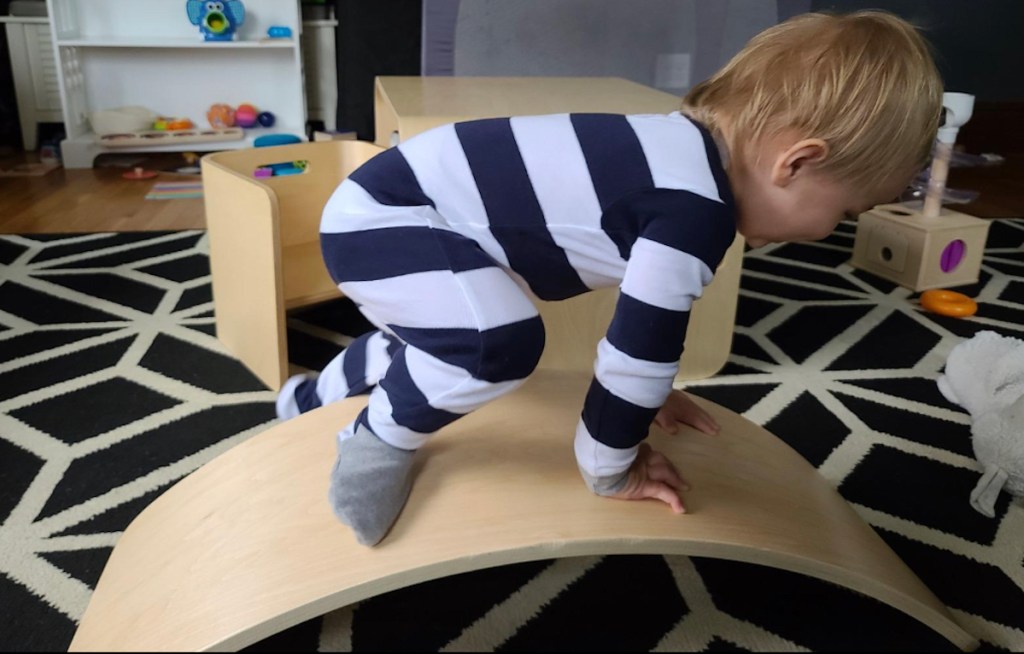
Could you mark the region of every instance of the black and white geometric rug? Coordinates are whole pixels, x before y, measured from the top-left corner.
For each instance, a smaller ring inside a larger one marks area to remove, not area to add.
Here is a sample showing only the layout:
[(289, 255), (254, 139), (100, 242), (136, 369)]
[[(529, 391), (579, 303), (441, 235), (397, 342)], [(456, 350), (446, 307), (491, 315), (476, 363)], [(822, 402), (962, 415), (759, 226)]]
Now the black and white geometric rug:
[[(189, 232), (0, 237), (0, 651), (65, 651), (113, 546), (129, 521), (169, 486), (222, 452), (273, 424), (273, 396), (215, 340), (205, 233)], [(823, 242), (774, 246), (746, 253), (732, 356), (719, 376), (688, 385), (688, 390), (730, 408), (775, 433), (812, 463), (949, 608), (954, 618), (989, 650), (1024, 651), (1024, 502), (1001, 496), (994, 520), (973, 511), (967, 499), (979, 475), (970, 444), (969, 416), (942, 398), (934, 383), (952, 346), (983, 328), (1024, 339), (1024, 219), (993, 222), (980, 283), (960, 290), (980, 300), (979, 314), (969, 319), (945, 318), (921, 311), (912, 292), (847, 266), (855, 227), (848, 223)], [(248, 648), (254, 651), (737, 651), (953, 651), (950, 644), (908, 616), (868, 598), (817, 580), (764, 567), (709, 559), (644, 555), (545, 560), (464, 574), (394, 591), (296, 626)], [(296, 367), (316, 369), (368, 326), (345, 300), (294, 313), (289, 319), (291, 359)]]

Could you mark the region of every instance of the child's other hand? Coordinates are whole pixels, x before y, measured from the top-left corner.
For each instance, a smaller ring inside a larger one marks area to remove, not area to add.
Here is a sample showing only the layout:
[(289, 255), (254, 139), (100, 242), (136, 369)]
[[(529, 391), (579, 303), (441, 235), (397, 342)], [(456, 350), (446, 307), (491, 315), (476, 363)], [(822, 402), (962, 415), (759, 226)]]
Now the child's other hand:
[(641, 443), (637, 456), (629, 470), (625, 486), (618, 492), (608, 497), (627, 500), (657, 499), (669, 504), (675, 513), (685, 513), (685, 508), (678, 492), (688, 490), (689, 486), (681, 477), (672, 462), (663, 454), (655, 450), (648, 443)]
[(719, 433), (720, 427), (710, 414), (700, 407), (686, 394), (682, 391), (673, 389), (670, 393), (664, 404), (655, 416), (654, 423), (670, 434), (678, 434), (678, 423), (689, 425), (706, 434), (713, 435)]

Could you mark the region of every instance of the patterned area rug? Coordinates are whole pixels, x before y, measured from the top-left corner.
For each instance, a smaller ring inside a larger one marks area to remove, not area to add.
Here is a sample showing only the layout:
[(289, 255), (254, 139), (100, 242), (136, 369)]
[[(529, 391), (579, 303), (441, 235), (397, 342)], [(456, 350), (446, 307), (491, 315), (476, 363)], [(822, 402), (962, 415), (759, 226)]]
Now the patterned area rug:
[[(0, 650), (65, 651), (113, 546), (129, 521), (170, 485), (225, 450), (273, 424), (272, 395), (214, 339), (205, 233), (193, 232), (0, 237), (0, 607)], [(821, 243), (772, 246), (746, 254), (735, 338), (730, 362), (718, 376), (687, 388), (766, 427), (814, 464), (949, 608), (955, 619), (990, 650), (1024, 651), (1024, 505), (1001, 496), (994, 520), (973, 511), (967, 499), (980, 474), (971, 450), (968, 416), (942, 398), (934, 383), (953, 345), (984, 328), (1024, 338), (1024, 220), (993, 223), (980, 283), (962, 290), (981, 300), (980, 314), (966, 321), (923, 313), (910, 291), (848, 267), (854, 225), (846, 224)], [(296, 626), (248, 648), (253, 651), (534, 650), (633, 651), (952, 651), (952, 646), (923, 625), (873, 600), (820, 581), (755, 565), (709, 559), (642, 555), (536, 561), (450, 577), (389, 593)], [(295, 313), (289, 317), (291, 359), (296, 368), (316, 369), (367, 327), (347, 301), (338, 301)]]

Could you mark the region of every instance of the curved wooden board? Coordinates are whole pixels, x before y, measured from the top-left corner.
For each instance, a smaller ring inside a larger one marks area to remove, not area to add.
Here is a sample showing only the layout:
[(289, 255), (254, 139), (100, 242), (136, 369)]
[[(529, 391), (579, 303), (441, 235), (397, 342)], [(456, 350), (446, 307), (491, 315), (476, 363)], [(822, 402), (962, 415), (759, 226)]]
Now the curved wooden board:
[(575, 467), (571, 440), (590, 376), (581, 373), (541, 371), (516, 392), (460, 420), (438, 434), (419, 454), (416, 482), (405, 510), (387, 537), (375, 548), (365, 548), (332, 516), (325, 497), (335, 449), (335, 433), (365, 405), (364, 397), (343, 401), (273, 427), (216, 458), (168, 490), (135, 519), (115, 546), (69, 650), (237, 650), (293, 625), (369, 597), (442, 576), (528, 560), (599, 554), (646, 553), (715, 557), (766, 565), (824, 579), (875, 598), (916, 618), (967, 651), (979, 643), (955, 623), (944, 606), (882, 540), (808, 463), (772, 434), (726, 409), (701, 400), (723, 428), (714, 438), (686, 429), (674, 437), (655, 431), (649, 441), (672, 458), (694, 488), (684, 496), (690, 513), (676, 516), (661, 502), (623, 502), (593, 496), (584, 486)]

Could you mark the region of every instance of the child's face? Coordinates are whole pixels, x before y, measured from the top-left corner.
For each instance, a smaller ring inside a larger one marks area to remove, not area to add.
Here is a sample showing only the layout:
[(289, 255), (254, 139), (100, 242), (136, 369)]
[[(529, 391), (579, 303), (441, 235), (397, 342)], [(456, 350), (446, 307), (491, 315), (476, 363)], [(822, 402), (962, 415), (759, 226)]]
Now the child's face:
[(827, 146), (818, 139), (806, 139), (765, 154), (754, 164), (730, 176), (738, 206), (738, 229), (752, 248), (776, 242), (819, 240), (831, 234), (841, 220), (854, 217), (878, 204), (893, 201), (906, 186), (912, 176), (910, 172), (872, 190), (837, 180), (834, 176), (820, 171), (815, 166), (827, 157)]

